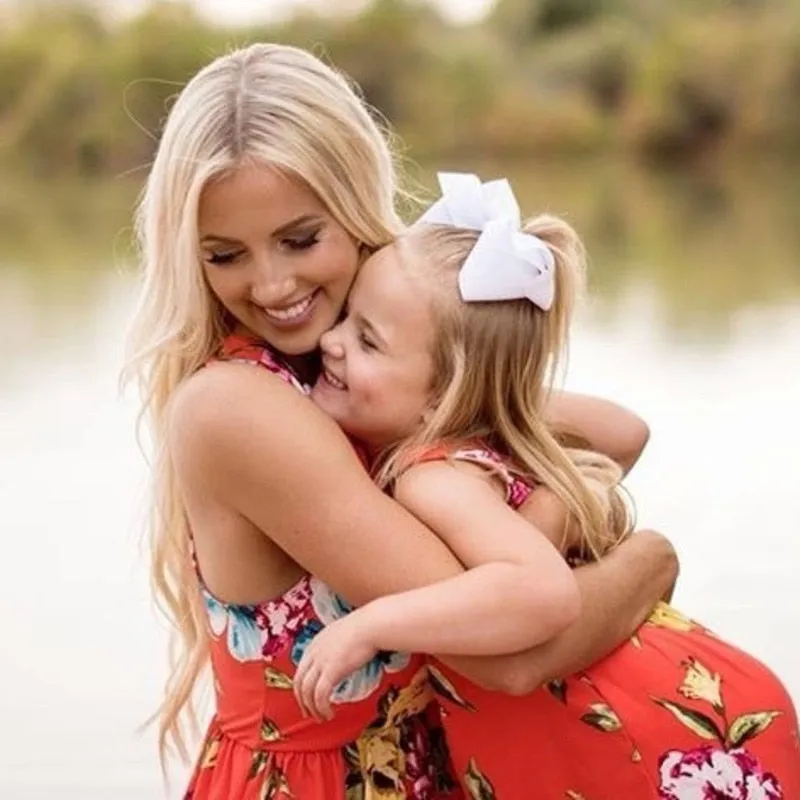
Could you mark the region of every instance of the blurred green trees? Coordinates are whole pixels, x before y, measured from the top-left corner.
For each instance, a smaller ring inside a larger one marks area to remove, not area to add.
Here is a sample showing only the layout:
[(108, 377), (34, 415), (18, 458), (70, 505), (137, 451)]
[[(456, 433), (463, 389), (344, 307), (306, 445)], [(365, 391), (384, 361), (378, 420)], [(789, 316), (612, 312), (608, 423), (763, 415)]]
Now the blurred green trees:
[(800, 142), (800, 6), (792, 0), (501, 0), (482, 24), (454, 28), (422, 0), (374, 0), (358, 15), (325, 17), (303, 14), (284, 24), (231, 30), (214, 27), (194, 14), (190, 4), (157, 1), (140, 17), (112, 25), (85, 4), (41, 2), (23, 4), (0, 32), (0, 158), (42, 173), (115, 174), (147, 165), (171, 97), (202, 64), (233, 47), (260, 39), (303, 45), (333, 62), (360, 84), (368, 100), (391, 121), (416, 157), (511, 156), (565, 152), (611, 151), (654, 159), (702, 159), (719, 152), (795, 150)]

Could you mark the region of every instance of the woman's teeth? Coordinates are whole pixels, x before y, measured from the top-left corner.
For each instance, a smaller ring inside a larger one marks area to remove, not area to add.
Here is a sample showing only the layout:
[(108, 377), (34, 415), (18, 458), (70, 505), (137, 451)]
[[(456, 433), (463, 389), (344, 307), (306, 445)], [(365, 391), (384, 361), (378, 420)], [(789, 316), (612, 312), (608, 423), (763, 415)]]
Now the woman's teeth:
[(296, 303), (284, 309), (263, 309), (266, 315), (278, 321), (290, 321), (303, 315), (309, 308), (316, 294), (312, 293)]

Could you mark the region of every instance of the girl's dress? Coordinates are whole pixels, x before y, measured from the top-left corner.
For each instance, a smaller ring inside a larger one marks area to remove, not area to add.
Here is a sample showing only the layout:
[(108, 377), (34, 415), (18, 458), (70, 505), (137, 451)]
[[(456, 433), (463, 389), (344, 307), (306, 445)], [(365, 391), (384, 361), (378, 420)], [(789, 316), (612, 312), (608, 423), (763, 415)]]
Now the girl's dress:
[[(326, 585), (308, 574), (282, 595), (255, 605), (232, 605), (215, 598), (200, 581), (211, 634), (211, 655), (217, 708), (209, 728), (184, 800), (412, 800), (456, 799), (464, 796), (450, 774), (438, 714), (422, 659), (404, 654), (383, 652), (337, 687), (334, 700), (337, 704), (335, 719), (326, 723), (303, 718), (292, 691), (292, 677), (306, 646), (325, 625), (348, 613), (352, 608)], [(261, 344), (244, 336), (228, 336), (218, 358), (260, 365), (307, 394), (307, 388)]]
[[(796, 712), (785, 688), (765, 666), (662, 602), (635, 635), (604, 660), (565, 679), (553, 680), (526, 697), (513, 697), (483, 690), (435, 660), (430, 665), (431, 678), (442, 703), (443, 721), (453, 766), (469, 798), (489, 800), (800, 800), (800, 742)], [(498, 472), (507, 485), (507, 503), (518, 509), (532, 488), (509, 470), (498, 454), (480, 445), (457, 449), (435, 448), (423, 454), (419, 460), (462, 459)]]

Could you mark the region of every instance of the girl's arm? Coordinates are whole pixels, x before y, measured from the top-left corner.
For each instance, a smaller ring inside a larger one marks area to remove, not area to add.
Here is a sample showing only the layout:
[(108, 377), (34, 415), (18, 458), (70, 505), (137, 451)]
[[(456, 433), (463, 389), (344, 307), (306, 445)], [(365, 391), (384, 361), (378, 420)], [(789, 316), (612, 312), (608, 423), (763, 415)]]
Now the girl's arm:
[(338, 683), (382, 650), (478, 655), (513, 652), (545, 640), (563, 630), (577, 618), (579, 598), (577, 583), (560, 553), (543, 534), (508, 506), (498, 483), (487, 480), (485, 472), (474, 465), (454, 465), (441, 461), (412, 466), (396, 483), (395, 498), (437, 534), (467, 568), (467, 572), (434, 585), (377, 599), (326, 627), (306, 649), (295, 676), (295, 691), (301, 706), (316, 716), (328, 717), (331, 712), (329, 697)]
[(546, 640), (575, 621), (579, 612), (579, 591), (571, 569), (548, 539), (508, 505), (485, 476), (472, 474), (442, 461), (420, 464), (406, 471), (396, 485), (395, 499), (440, 537), (468, 571), (433, 585), (379, 598), (356, 611), (363, 638), (376, 650), (480, 655), (512, 652)]
[(644, 420), (632, 412), (610, 401), (586, 395), (562, 391), (553, 391), (544, 412), (549, 424), (566, 439), (569, 445), (572, 438), (575, 444), (607, 456), (620, 465), (626, 474), (636, 463), (649, 439), (650, 431)]
[[(576, 569), (575, 574), (581, 593), (581, 615), (567, 630), (541, 645), (517, 654), (478, 658), (443, 658), (450, 666), (484, 687), (513, 694), (528, 694), (548, 679), (567, 675), (587, 667), (604, 657), (633, 633), (647, 618), (658, 600), (669, 597), (677, 579), (678, 563), (674, 549), (663, 536), (653, 531), (639, 531), (598, 562)], [(538, 487), (521, 509), (524, 516), (539, 527), (553, 542), (558, 542), (565, 525), (567, 512), (560, 500), (546, 488)]]

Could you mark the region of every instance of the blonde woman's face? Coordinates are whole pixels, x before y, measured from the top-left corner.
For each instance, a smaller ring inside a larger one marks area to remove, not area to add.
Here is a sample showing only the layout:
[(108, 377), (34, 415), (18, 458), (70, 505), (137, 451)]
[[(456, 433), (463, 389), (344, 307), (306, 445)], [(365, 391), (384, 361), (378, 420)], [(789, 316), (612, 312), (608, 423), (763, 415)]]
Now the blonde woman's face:
[(395, 246), (388, 246), (369, 258), (361, 268), (347, 303), (346, 315), (342, 322), (322, 337), (323, 370), (312, 392), (312, 399), (347, 432), (374, 448), (392, 444), (414, 432), (422, 421), (429, 407), (433, 374), (432, 348), (434, 336), (432, 313), (429, 300), (418, 284), (413, 282), (399, 263)]
[(207, 186), (201, 197), (198, 222), (200, 250), (206, 277), (212, 290), (221, 303), (242, 326), (286, 355), (299, 355), (313, 351), (319, 345), (320, 337), (337, 321), (360, 260), (359, 246), (307, 186), (265, 166), (248, 165)]

